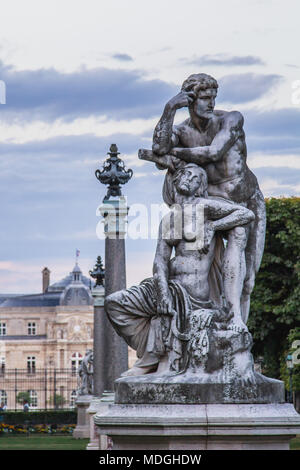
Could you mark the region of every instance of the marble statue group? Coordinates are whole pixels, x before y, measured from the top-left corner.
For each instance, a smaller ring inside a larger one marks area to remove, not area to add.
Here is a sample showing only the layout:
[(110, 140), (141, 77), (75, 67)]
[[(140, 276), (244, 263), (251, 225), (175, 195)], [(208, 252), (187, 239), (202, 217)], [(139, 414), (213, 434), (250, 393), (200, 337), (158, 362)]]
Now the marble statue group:
[[(205, 73), (191, 75), (184, 81), (180, 92), (166, 103), (161, 117), (154, 131), (152, 150), (139, 150), (139, 158), (156, 164), (158, 169), (167, 170), (163, 187), (163, 199), (172, 211), (161, 221), (153, 267), (153, 277), (142, 281), (140, 285), (113, 293), (106, 298), (105, 308), (113, 327), (137, 353), (137, 362), (118, 381), (124, 383), (160, 384), (161, 395), (156, 387), (155, 391), (157, 403), (164, 396), (167, 403), (175, 402), (180, 394), (174, 388), (187, 384), (197, 388), (196, 384), (223, 384), (220, 390), (210, 390), (216, 400), (254, 400), (259, 396), (258, 384), (275, 382), (255, 372), (251, 353), (252, 339), (247, 327), (251, 294), (263, 254), (266, 220), (264, 199), (255, 176), (247, 166), (247, 151), (242, 114), (237, 111), (215, 110), (215, 103), (218, 87), (217, 81)], [(175, 111), (187, 107), (190, 117), (178, 125), (174, 125)], [(189, 400), (195, 399), (199, 391), (189, 389)], [(189, 217), (185, 213), (185, 207), (189, 207)], [(248, 384), (247, 391), (242, 385)], [(173, 386), (164, 388), (167, 383)]]

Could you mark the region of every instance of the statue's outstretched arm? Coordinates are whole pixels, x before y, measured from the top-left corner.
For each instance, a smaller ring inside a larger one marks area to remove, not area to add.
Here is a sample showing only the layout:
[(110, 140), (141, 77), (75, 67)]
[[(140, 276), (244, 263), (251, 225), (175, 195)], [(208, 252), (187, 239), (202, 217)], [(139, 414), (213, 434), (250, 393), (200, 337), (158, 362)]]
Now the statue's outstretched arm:
[(236, 227), (243, 226), (249, 223), (255, 219), (254, 213), (250, 210), (240, 205), (228, 203), (228, 202), (211, 199), (204, 199), (205, 209), (208, 221), (205, 225), (205, 229), (204, 246), (202, 250), (205, 254), (207, 252), (216, 231), (226, 231)]
[(255, 219), (255, 216), (253, 212), (245, 207), (237, 204), (233, 204), (222, 201), (212, 199), (208, 199), (204, 201), (207, 206), (208, 217), (210, 220), (211, 225), (215, 231), (221, 230), (229, 230), (235, 227), (245, 225), (249, 223)]
[(218, 161), (223, 158), (224, 154), (229, 150), (240, 137), (244, 135), (243, 126), (243, 116), (238, 111), (230, 112), (224, 121), (224, 126), (216, 135), (211, 144), (212, 145), (190, 148), (183, 148), (175, 147), (169, 152), (174, 156), (190, 163), (194, 163), (202, 165), (205, 165), (209, 163)]

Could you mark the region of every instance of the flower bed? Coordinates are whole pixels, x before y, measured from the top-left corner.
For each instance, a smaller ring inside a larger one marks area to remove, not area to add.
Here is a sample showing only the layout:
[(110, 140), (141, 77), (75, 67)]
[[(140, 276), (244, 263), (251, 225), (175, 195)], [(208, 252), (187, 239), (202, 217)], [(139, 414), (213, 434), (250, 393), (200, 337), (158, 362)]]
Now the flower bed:
[(38, 424), (34, 425), (28, 424), (30, 425), (15, 425), (0, 423), (0, 434), (26, 434), (30, 433), (31, 434), (72, 434), (74, 429), (77, 426), (74, 424), (60, 425), (62, 424), (54, 425), (50, 425)]

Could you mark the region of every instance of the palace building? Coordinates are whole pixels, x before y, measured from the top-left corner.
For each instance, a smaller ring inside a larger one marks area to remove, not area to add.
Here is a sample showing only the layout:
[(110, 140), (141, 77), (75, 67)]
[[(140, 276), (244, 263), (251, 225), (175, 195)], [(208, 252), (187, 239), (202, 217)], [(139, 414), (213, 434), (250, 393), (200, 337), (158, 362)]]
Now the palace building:
[[(77, 370), (84, 356), (87, 349), (93, 349), (93, 299), (91, 295), (91, 280), (83, 275), (77, 263), (71, 273), (58, 282), (50, 284), (50, 272), (48, 268), (44, 268), (42, 272), (42, 280), (43, 290), (42, 294), (0, 296), (0, 401), (7, 404), (8, 409), (18, 409), (22, 406), (17, 397), (20, 392), (29, 392), (31, 397), (31, 407), (42, 408), (53, 407), (53, 403), (57, 400), (66, 407), (73, 406), (77, 387)], [(52, 390), (48, 381), (52, 382)]]
[[(8, 409), (22, 409), (22, 397), (24, 393), (30, 396), (30, 402), (31, 409), (62, 408), (74, 407), (78, 385), (78, 369), (87, 350), (93, 348), (93, 320), (94, 312), (91, 291), (91, 279), (83, 275), (76, 261), (74, 269), (65, 277), (56, 283), (50, 284), (50, 271), (46, 266), (42, 272), (42, 293), (27, 295), (10, 295), (0, 294), (0, 401), (6, 404)], [(136, 360), (135, 351), (128, 347), (129, 357), (130, 368)]]

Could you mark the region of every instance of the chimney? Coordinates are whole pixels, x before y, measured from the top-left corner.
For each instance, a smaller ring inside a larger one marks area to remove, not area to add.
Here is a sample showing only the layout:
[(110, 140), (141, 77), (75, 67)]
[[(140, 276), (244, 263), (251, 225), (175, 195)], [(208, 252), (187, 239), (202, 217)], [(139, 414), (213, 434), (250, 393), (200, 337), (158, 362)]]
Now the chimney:
[(50, 271), (46, 266), (42, 271), (42, 283), (43, 293), (45, 293), (49, 286), (50, 282)]

